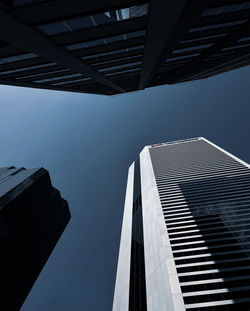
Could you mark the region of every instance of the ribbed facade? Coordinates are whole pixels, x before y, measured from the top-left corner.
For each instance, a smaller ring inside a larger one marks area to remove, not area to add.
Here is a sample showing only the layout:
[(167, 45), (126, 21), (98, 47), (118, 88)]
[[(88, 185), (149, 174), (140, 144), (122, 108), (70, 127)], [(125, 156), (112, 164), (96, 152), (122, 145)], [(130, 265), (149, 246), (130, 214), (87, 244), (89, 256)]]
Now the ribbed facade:
[[(144, 148), (140, 155), (141, 175), (141, 183), (144, 247), (147, 310), (174, 310), (178, 311), (183, 310), (250, 310), (250, 166), (212, 143), (203, 138), (191, 139), (149, 146)], [(114, 311), (130, 309), (113, 308)], [(132, 229), (133, 216), (131, 212), (131, 227)], [(126, 259), (130, 264), (130, 258)]]
[(163, 212), (170, 240), (186, 310), (200, 310), (203, 306), (208, 310), (230, 310), (239, 307), (237, 303), (241, 303), (241, 308), (248, 311), (250, 307), (250, 217), (250, 171), (248, 167), (203, 140), (196, 140), (167, 145), (150, 149), (153, 166)]

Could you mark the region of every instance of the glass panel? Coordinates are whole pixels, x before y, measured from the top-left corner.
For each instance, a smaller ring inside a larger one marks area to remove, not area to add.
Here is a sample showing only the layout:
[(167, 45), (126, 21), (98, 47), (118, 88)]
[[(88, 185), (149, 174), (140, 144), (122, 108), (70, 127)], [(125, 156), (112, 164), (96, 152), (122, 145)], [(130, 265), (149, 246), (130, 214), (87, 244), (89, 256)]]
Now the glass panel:
[(118, 62), (122, 60), (131, 60), (135, 58), (141, 57), (144, 55), (137, 55), (133, 56), (129, 56), (117, 59), (111, 60), (106, 61), (92, 64), (92, 66), (97, 66), (107, 64), (114, 63)]
[(168, 62), (181, 59), (189, 58), (194, 57), (200, 55), (200, 53), (196, 53), (192, 54), (183, 56), (171, 57), (166, 60), (166, 62)]
[(105, 39), (99, 39), (91, 41), (79, 43), (68, 45), (67, 44), (66, 49), (71, 50), (75, 50), (82, 49), (88, 47), (92, 47), (96, 46), (124, 40), (137, 37), (143, 36), (145, 35), (145, 31), (143, 30), (141, 31), (133, 32), (128, 34), (112, 36), (104, 38)]
[(126, 34), (126, 39), (129, 39), (138, 37), (145, 36), (145, 30), (143, 30), (139, 31), (133, 32)]
[(0, 71), (0, 75), (4, 75), (17, 72), (21, 72), (23, 71), (35, 69), (47, 67), (57, 65), (57, 63), (46, 63), (48, 64), (36, 65), (28, 67), (19, 68), (5, 71), (1, 72)]
[(30, 59), (38, 57), (36, 54), (32, 53), (25, 53), (27, 54), (22, 54), (15, 56), (8, 57), (2, 58), (0, 59), (0, 63), (9, 63), (23, 60), (28, 59)]
[(173, 54), (181, 53), (184, 52), (191, 51), (199, 49), (208, 48), (212, 46), (214, 44), (212, 43), (208, 44), (207, 44), (195, 46), (181, 49), (174, 50), (172, 53)]
[(214, 8), (210, 8), (204, 11), (202, 15), (200, 16), (204, 17), (207, 16), (211, 16), (221, 14), (233, 12), (249, 9), (250, 7), (250, 3), (248, 0), (247, 2), (235, 4), (228, 5)]
[(54, 35), (69, 32), (70, 30), (65, 23), (61, 22), (55, 22), (57, 23), (46, 24), (48, 25), (39, 26), (39, 29), (46, 33), (48, 35)]
[(97, 54), (89, 55), (81, 57), (81, 59), (89, 59), (97, 57), (105, 56), (110, 55), (112, 55), (112, 52), (108, 51), (108, 52), (99, 53)]
[(137, 45), (139, 46), (130, 47), (129, 46), (128, 51), (134, 51), (135, 50), (144, 48), (144, 45)]
[(93, 27), (94, 25), (90, 17), (81, 17), (77, 18), (66, 20), (66, 23), (70, 26), (73, 31), (81, 29)]
[(113, 73), (108, 73), (104, 75), (106, 76), (110, 76), (122, 74), (127, 73), (139, 71), (142, 69), (140, 68), (135, 68), (137, 69), (133, 69), (123, 70), (119, 72)]
[(97, 39), (99, 40), (95, 40), (89, 41), (85, 43), (87, 47), (92, 47), (105, 44), (106, 43), (102, 40), (104, 39)]
[(112, 54), (117, 54), (127, 52), (127, 49), (125, 48), (123, 49), (121, 49), (112, 51)]
[(14, 6), (19, 5), (29, 4), (32, 3), (37, 2), (41, 2), (41, 0), (40, 1), (38, 0), (14, 0), (12, 1)]
[(125, 49), (122, 49), (110, 51), (101, 53), (99, 53), (92, 55), (84, 56), (80, 59), (90, 59), (92, 58), (104, 56), (117, 54), (120, 53), (127, 52), (127, 51), (126, 47)]
[(230, 26), (240, 25), (246, 22), (247, 21), (248, 21), (246, 18), (245, 20), (229, 22), (217, 24), (209, 25), (198, 27), (193, 28), (188, 31), (191, 32), (195, 32), (200, 31), (213, 29)]
[(111, 70), (124, 68), (132, 66), (141, 65), (142, 62), (140, 61), (137, 62), (127, 63), (126, 64), (118, 65), (110, 67), (104, 68), (97, 70), (100, 72), (110, 71)]
[(108, 42), (106, 43), (110, 43), (124, 40), (124, 39), (123, 35), (115, 35), (117, 36), (113, 36), (105, 38), (105, 40)]
[(84, 43), (78, 43), (74, 44), (66, 46), (66, 50), (67, 49), (71, 51), (81, 49), (87, 48), (87, 45)]
[(4, 6), (9, 8), (13, 7), (18, 6), (26, 5), (39, 2), (46, 1), (44, 0), (0, 0), (0, 3), (4, 5)]
[(246, 47), (248, 47), (250, 44), (242, 44), (244, 45), (240, 45), (226, 48), (221, 49), (221, 51), (227, 51), (236, 49)]
[(202, 37), (196, 38), (184, 40), (183, 40), (178, 43), (185, 43), (198, 41), (202, 41), (208, 39), (212, 39), (226, 36), (227, 34), (228, 33), (224, 33), (222, 34), (213, 35)]
[(237, 41), (240, 42), (249, 41), (250, 40), (250, 36), (248, 37), (241, 38), (240, 40)]
[(129, 8), (129, 18), (145, 16), (148, 14), (148, 4), (142, 4), (144, 5), (139, 5), (133, 6)]
[(104, 13), (100, 13), (93, 15), (92, 16), (92, 20), (93, 22), (96, 26), (105, 24), (109, 23), (114, 22), (117, 20), (115, 15), (114, 12), (106, 12)]
[(31, 75), (24, 76), (16, 78), (16, 80), (29, 78), (34, 77), (38, 77), (51, 74), (63, 72), (68, 71), (70, 71), (70, 69), (60, 69), (62, 70), (57, 70), (43, 73), (39, 73)]
[(142, 4), (144, 5), (139, 5), (127, 8), (99, 13), (89, 16), (85, 17), (81, 17), (70, 19), (65, 20), (58, 22), (44, 25), (37, 27), (48, 35), (54, 35), (82, 29), (86, 29), (98, 26), (133, 18), (147, 15), (148, 9), (148, 4)]
[(39, 83), (43, 83), (53, 81), (65, 79), (73, 77), (79, 77), (83, 75), (79, 73), (75, 73), (77, 74), (73, 74), (62, 76), (51, 78), (39, 80), (33, 81)]
[(62, 82), (60, 82), (52, 84), (54, 86), (60, 85), (64, 85), (76, 83), (84, 81), (91, 80), (91, 78), (83, 78), (81, 79), (73, 80)]

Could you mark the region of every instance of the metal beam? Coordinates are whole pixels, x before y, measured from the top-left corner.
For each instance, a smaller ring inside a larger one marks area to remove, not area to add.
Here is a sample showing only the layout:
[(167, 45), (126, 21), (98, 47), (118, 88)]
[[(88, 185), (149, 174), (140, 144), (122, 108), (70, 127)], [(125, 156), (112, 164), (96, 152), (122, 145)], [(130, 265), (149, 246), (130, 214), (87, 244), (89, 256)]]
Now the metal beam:
[(150, 4), (149, 11), (147, 32), (145, 46), (142, 72), (139, 85), (139, 89), (145, 88), (154, 77), (158, 70), (161, 64), (172, 51), (178, 43), (185, 35), (187, 31), (195, 21), (200, 17), (201, 13), (207, 5), (209, 5), (208, 1), (192, 0), (194, 1), (184, 0), (152, 0)]
[[(202, 76), (207, 75), (209, 76), (213, 74), (217, 74), (225, 72), (229, 70), (235, 69), (241, 67), (246, 63), (249, 61), (250, 51), (250, 47), (248, 47), (236, 52), (232, 55), (224, 56), (224, 58), (213, 62), (211, 66), (211, 62), (205, 69), (204, 66), (200, 72), (196, 72), (189, 76), (180, 80), (181, 81), (173, 82), (176, 83), (188, 81), (195, 79), (199, 79), (199, 76), (204, 77)], [(172, 80), (171, 83), (172, 85)]]
[(92, 47), (87, 49), (85, 48), (76, 51), (72, 51), (72, 53), (74, 56), (81, 57), (91, 55), (98, 54), (106, 52), (123, 49), (140, 45), (144, 45), (144, 37), (140, 37), (132, 39), (124, 40), (123, 40), (105, 45)]
[(134, 0), (90, 0), (92, 1), (76, 0), (67, 0), (54, 0), (52, 1), (47, 1), (38, 3), (30, 4), (27, 6), (13, 8), (9, 12), (27, 24), (31, 25), (39, 23), (45, 23), (62, 19), (65, 17), (69, 18), (73, 16), (87, 15), (99, 12), (105, 12), (109, 10), (120, 8), (125, 8), (131, 6), (147, 2), (146, 1)]
[(146, 28), (146, 17), (144, 16), (134, 19), (130, 19), (121, 21), (114, 26), (114, 24), (109, 24), (87, 29), (56, 35), (50, 37), (50, 39), (59, 45), (64, 45), (73, 43), (78, 42), (83, 42), (91, 40), (100, 39), (115, 35), (124, 34), (134, 31), (137, 31)]
[(53, 90), (60, 91), (81, 93), (88, 94), (107, 95), (109, 95), (102, 92), (99, 92), (99, 94), (98, 93), (99, 90), (96, 90), (94, 93), (88, 90), (84, 91), (86, 90), (81, 89), (81, 86), (78, 86), (78, 88), (74, 88), (70, 87), (65, 88), (53, 86), (51, 86), (43, 84), (29, 83), (23, 82), (19, 82), (12, 80), (0, 80), (0, 84), (10, 86), (24, 87), (42, 89), (49, 90)]
[[(190, 74), (191, 76), (196, 75), (201, 72), (201, 73), (205, 70), (211, 68), (211, 63), (210, 65), (208, 61), (207, 64), (202, 63), (202, 67), (201, 65), (202, 59), (206, 59), (210, 56), (215, 55), (220, 52), (220, 50), (224, 48), (229, 47), (243, 37), (250, 34), (250, 20), (244, 24), (238, 29), (233, 32), (229, 32), (229, 34), (224, 38), (213, 45), (209, 48), (204, 50), (204, 52), (201, 52), (199, 56), (198, 56), (182, 70), (175, 73), (171, 78), (171, 83), (175, 83), (179, 80), (184, 80), (189, 79)], [(220, 63), (222, 62), (220, 59)], [(227, 57), (224, 58), (227, 59)]]
[(76, 73), (80, 73), (86, 76), (96, 80), (113, 89), (119, 92), (125, 92), (122, 88), (111, 81), (104, 76), (83, 63), (68, 52), (62, 48), (61, 48), (31, 28), (27, 26), (12, 16), (8, 14), (4, 9), (0, 9), (0, 39), (4, 40), (12, 45), (17, 47), (21, 47), (28, 51), (32, 52), (43, 58), (56, 62), (64, 67), (67, 67)]

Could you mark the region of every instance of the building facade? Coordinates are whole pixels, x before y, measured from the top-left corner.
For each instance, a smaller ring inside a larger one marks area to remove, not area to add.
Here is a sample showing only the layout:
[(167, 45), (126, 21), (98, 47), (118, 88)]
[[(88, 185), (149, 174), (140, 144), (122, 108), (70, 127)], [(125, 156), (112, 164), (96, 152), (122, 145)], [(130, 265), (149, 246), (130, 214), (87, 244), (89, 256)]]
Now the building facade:
[(0, 261), (1, 289), (0, 309), (8, 311), (19, 311), (28, 294), (36, 280), (64, 230), (70, 218), (70, 214), (67, 202), (61, 198), (59, 191), (52, 186), (48, 171), (42, 168), (38, 169), (29, 169), (10, 167), (0, 168), (0, 248), (1, 252)]
[(106, 95), (112, 95), (139, 90), (159, 85), (179, 83), (206, 78), (222, 72), (249, 65), (250, 43), (250, 1), (242, 0), (205, 0), (201, 1), (185, 0), (151, 0), (147, 1), (135, 0), (94, 0), (90, 1), (74, 0), (0, 0), (0, 84)]
[(143, 149), (137, 161), (132, 164), (129, 169), (121, 238), (114, 297), (113, 311), (180, 311), (185, 310), (198, 311), (250, 310), (250, 165), (237, 158), (204, 138), (190, 139), (148, 146)]

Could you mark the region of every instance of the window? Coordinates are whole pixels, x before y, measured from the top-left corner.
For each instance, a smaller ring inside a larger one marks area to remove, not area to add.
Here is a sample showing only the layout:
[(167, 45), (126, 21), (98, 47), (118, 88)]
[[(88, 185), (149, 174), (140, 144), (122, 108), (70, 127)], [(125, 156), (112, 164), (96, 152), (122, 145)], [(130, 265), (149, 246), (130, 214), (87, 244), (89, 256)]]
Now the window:
[(52, 84), (53, 86), (62, 85), (72, 84), (84, 81), (91, 80), (91, 78), (80, 78), (82, 79), (73, 80), (62, 82), (60, 82)]
[(112, 55), (112, 52), (108, 51), (108, 52), (99, 53), (85, 56), (84, 56), (80, 58), (84, 60), (93, 58), (98, 57), (110, 55)]
[(38, 80), (34, 81), (34, 82), (41, 83), (49, 82), (59, 80), (65, 79), (73, 77), (79, 77), (83, 75), (79, 73), (75, 73), (77, 74), (72, 74), (63, 76), (55, 77), (46, 79)]
[(92, 58), (104, 56), (117, 54), (120, 53), (127, 52), (127, 49), (125, 48), (123, 49), (115, 50), (101, 53), (85, 56), (84, 56), (80, 59), (90, 59)]
[(105, 61), (103, 62), (94, 63), (92, 66), (97, 66), (107, 64), (114, 63), (118, 62), (122, 60), (131, 60), (135, 58), (141, 57), (144, 55), (136, 55), (132, 56), (129, 56), (117, 59)]
[(106, 76), (111, 76), (121, 74), (127, 73), (140, 71), (142, 69), (140, 68), (135, 68), (137, 69), (133, 69), (123, 70), (119, 72), (113, 73), (108, 73), (104, 75)]
[(138, 37), (145, 36), (145, 30), (140, 30), (142, 31), (138, 31), (129, 33), (126, 34), (126, 38), (129, 39)]
[(228, 5), (219, 7), (206, 9), (201, 16), (203, 17), (207, 16), (211, 16), (216, 15), (227, 13), (239, 11), (243, 10), (250, 9), (250, 3), (248, 0), (247, 2), (235, 4)]
[(30, 59), (38, 57), (36, 54), (32, 53), (25, 53), (27, 54), (22, 54), (14, 56), (2, 58), (0, 60), (0, 64), (3, 63), (1, 64), (5, 63), (9, 63), (23, 60)]
[(116, 22), (132, 18), (139, 17), (147, 15), (148, 9), (148, 4), (140, 5), (122, 9), (105, 12), (99, 13), (93, 15), (65, 20), (59, 22), (42, 25), (37, 28), (43, 31), (47, 36), (53, 35), (60, 34), (72, 31), (91, 28), (98, 26)]
[(188, 43), (192, 42), (201, 41), (209, 39), (213, 39), (226, 36), (227, 34), (228, 33), (225, 33), (221, 34), (213, 35), (202, 37), (189, 39), (180, 41), (179, 43)]
[(125, 39), (123, 35), (115, 35), (117, 36), (113, 36), (105, 38), (105, 39), (107, 42), (108, 43), (116, 42), (121, 41)]
[(92, 21), (90, 17), (81, 17), (77, 18), (66, 20), (67, 25), (70, 27), (71, 31), (93, 27), (93, 25)]
[(41, 30), (48, 35), (54, 35), (64, 33), (71, 31), (68, 25), (64, 22), (57, 22), (55, 23), (47, 24), (39, 27), (40, 31)]
[(106, 68), (103, 68), (98, 70), (99, 72), (103, 72), (112, 70), (124, 68), (132, 66), (141, 65), (141, 61), (136, 62), (128, 63), (125, 64), (114, 66)]
[(240, 42), (250, 41), (250, 36), (248, 37), (244, 37), (237, 41)]
[(237, 25), (240, 25), (244, 23), (249, 20), (245, 19), (247, 20), (243, 20), (230, 22), (216, 24), (203, 26), (199, 27), (192, 28), (189, 30), (189, 34), (191, 32), (195, 32), (200, 31), (214, 29), (224, 27), (229, 27)]
[(16, 78), (16, 80), (30, 78), (34, 77), (38, 77), (46, 75), (58, 73), (68, 71), (70, 71), (70, 69), (60, 69), (62, 70), (57, 70), (43, 73), (39, 73), (31, 75), (25, 76), (20, 77)]
[(220, 51), (228, 51), (240, 48), (247, 47), (250, 45), (250, 44), (242, 44), (244, 45), (240, 45), (231, 47), (224, 48)]
[(99, 40), (94, 40), (86, 42), (78, 43), (66, 46), (67, 49), (70, 50), (76, 50), (92, 47), (106, 44), (104, 40), (102, 39), (97, 39)]
[(92, 47), (101, 45), (105, 44), (104, 40), (102, 39), (97, 39), (99, 40), (95, 40), (89, 41), (85, 43), (87, 46), (88, 47)]
[(135, 50), (144, 48), (144, 45), (140, 45), (136, 46), (128, 48), (128, 51), (134, 51)]
[(35, 3), (44, 1), (46, 0), (11, 0), (13, 1), (7, 0), (0, 0), (0, 3), (6, 7), (8, 8), (12, 8), (13, 7), (26, 5)]
[(143, 29), (142, 31), (132, 32), (127, 34), (119, 35), (112, 36), (104, 38), (105, 39), (100, 39), (84, 42), (68, 45), (65, 47), (69, 50), (75, 50), (102, 45), (120, 41), (128, 39), (130, 39), (138, 37), (145, 35), (145, 31)]
[(174, 61), (175, 60), (179, 60), (180, 58), (180, 60), (193, 57), (200, 55), (200, 53), (196, 53), (192, 54), (183, 56), (171, 57), (166, 60), (166, 62)]
[(48, 63), (46, 64), (36, 65), (28, 67), (19, 68), (11, 70), (0, 72), (0, 75), (4, 75), (12, 73), (25, 71), (28, 70), (36, 69), (52, 66), (57, 65), (57, 63)]
[(181, 49), (175, 50), (171, 53), (174, 54), (176, 54), (184, 52), (192, 51), (194, 50), (208, 48), (212, 46), (214, 44), (212, 43), (208, 44), (207, 44), (195, 46)]
[(66, 50), (67, 49), (71, 51), (81, 49), (87, 48), (87, 45), (84, 43), (75, 43), (77, 44), (73, 44), (66, 46)]

